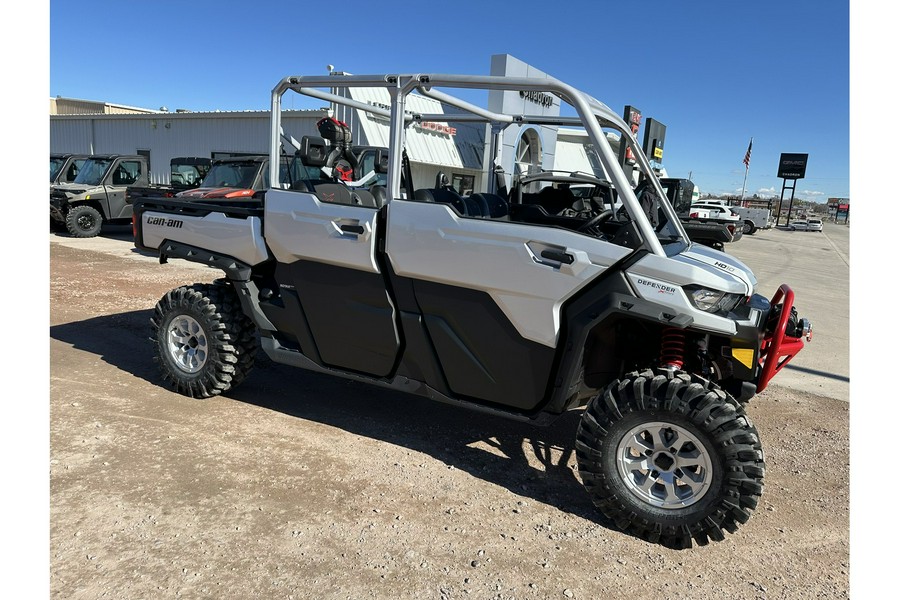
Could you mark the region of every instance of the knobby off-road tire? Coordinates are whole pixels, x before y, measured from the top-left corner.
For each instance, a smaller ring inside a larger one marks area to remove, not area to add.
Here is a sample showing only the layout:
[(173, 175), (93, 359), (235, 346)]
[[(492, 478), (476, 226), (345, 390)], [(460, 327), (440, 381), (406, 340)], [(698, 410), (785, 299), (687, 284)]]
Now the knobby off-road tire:
[(765, 467), (763, 452), (757, 431), (739, 403), (713, 383), (687, 373), (661, 374), (648, 371), (630, 373), (612, 384), (589, 402), (579, 425), (576, 440), (576, 455), (581, 479), (595, 506), (621, 529), (651, 542), (678, 549), (691, 547), (693, 539), (700, 545), (723, 540), (725, 531), (734, 533), (756, 507), (762, 492)]
[(241, 383), (251, 371), (258, 346), (255, 326), (241, 311), (239, 299), (231, 286), (221, 280), (211, 284), (197, 284), (177, 288), (165, 294), (156, 305), (151, 321), (156, 361), (164, 380), (169, 381), (179, 393), (195, 398), (206, 398), (224, 393)]
[(67, 213), (65, 223), (67, 231), (74, 237), (81, 238), (88, 238), (97, 236), (100, 232), (102, 226), (103, 220), (102, 216), (98, 210), (91, 206), (87, 205), (78, 205), (70, 208)]

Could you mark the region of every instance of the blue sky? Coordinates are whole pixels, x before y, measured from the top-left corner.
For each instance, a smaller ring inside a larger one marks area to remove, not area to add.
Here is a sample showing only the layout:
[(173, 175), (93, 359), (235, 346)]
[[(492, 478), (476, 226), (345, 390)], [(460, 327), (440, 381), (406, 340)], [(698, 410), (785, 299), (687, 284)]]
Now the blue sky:
[(49, 2), (49, 94), (153, 108), (202, 110), (267, 109), (270, 89), (285, 75), (325, 74), (327, 63), (350, 73), (425, 72), (488, 74), (491, 55), (507, 53), (591, 94), (620, 113), (629, 104), (667, 126), (664, 164), (671, 176), (691, 177), (703, 191), (717, 193), (741, 192), (745, 171), (742, 161), (751, 136), (754, 142), (746, 194), (780, 195), (782, 181), (776, 177), (779, 154), (787, 152), (809, 153), (807, 176), (797, 184), (796, 197), (823, 202), (829, 197), (849, 197), (849, 1), (809, 0), (739, 2), (699, 0), (684, 2), (652, 0), (638, 3), (575, 0), (562, 4), (529, 0), (498, 3), (464, 0), (451, 3), (344, 1), (334, 4), (261, 0), (252, 4), (219, 0), (134, 2), (99, 0)]

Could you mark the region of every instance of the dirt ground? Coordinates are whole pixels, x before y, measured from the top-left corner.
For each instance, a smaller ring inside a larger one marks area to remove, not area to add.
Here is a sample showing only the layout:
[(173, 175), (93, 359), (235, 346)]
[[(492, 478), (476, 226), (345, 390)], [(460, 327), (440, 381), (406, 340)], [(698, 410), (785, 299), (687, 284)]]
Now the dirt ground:
[(504, 598), (748, 598), (849, 598), (849, 403), (779, 387), (777, 380), (748, 406), (766, 451), (766, 488), (759, 508), (740, 530), (719, 543), (677, 552), (622, 534), (595, 511), (582, 488), (575, 467), (573, 442), (580, 411), (572, 412), (548, 428), (538, 428), (260, 360), (250, 377), (228, 396), (198, 402), (164, 388), (152, 359), (149, 329), (151, 309), (164, 292), (179, 285), (215, 279), (220, 274), (179, 261), (163, 265), (50, 243), (50, 596), (57, 599), (240, 598)]

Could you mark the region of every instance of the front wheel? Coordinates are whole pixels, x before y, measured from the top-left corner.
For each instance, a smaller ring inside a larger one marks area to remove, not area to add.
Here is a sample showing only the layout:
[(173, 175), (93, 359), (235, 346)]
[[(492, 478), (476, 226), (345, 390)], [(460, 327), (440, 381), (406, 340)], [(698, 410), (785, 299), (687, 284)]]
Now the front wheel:
[(224, 393), (242, 382), (251, 370), (258, 347), (255, 326), (242, 312), (238, 297), (231, 286), (221, 281), (213, 284), (195, 284), (189, 287), (179, 287), (165, 294), (157, 304), (151, 320), (152, 339), (155, 343), (155, 359), (164, 379), (171, 382), (177, 392), (195, 398), (206, 398)]
[(631, 373), (613, 383), (589, 402), (578, 427), (576, 452), (580, 477), (595, 506), (621, 529), (648, 541), (672, 548), (689, 548), (694, 540), (700, 545), (724, 539), (724, 531), (734, 533), (756, 507), (763, 489), (764, 457), (758, 433), (739, 403), (716, 385), (701, 378), (682, 372), (661, 374), (645, 371)]
[(66, 216), (65, 226), (68, 231), (73, 237), (84, 238), (94, 237), (99, 234), (102, 226), (103, 218), (99, 211), (94, 207), (87, 205), (77, 205), (71, 207)]

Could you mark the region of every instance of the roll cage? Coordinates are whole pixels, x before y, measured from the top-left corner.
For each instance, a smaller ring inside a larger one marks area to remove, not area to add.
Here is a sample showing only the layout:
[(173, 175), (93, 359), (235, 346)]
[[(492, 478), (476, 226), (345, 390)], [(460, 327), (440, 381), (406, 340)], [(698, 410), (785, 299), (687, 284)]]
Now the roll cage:
[[(571, 86), (553, 78), (535, 78), (438, 74), (389, 74), (385, 75), (287, 76), (272, 90), (270, 133), (270, 180), (273, 188), (283, 187), (277, 167), (282, 141), (281, 110), (283, 94), (289, 91), (374, 114), (390, 120), (390, 148), (387, 178), (388, 200), (401, 197), (401, 178), (403, 174), (403, 154), (406, 127), (413, 122), (480, 122), (491, 126), (491, 135), (486, 141), (492, 158), (488, 166), (487, 181), (493, 182), (499, 169), (500, 133), (509, 125), (522, 125), (580, 127), (587, 133), (590, 151), (594, 153), (615, 191), (616, 202), (638, 229), (643, 248), (659, 256), (676, 255), (691, 242), (629, 126), (604, 104)], [(556, 116), (497, 113), (443, 92), (437, 88), (526, 92), (540, 92), (554, 95), (573, 110), (577, 116)], [(630, 147), (643, 182), (655, 190), (660, 214), (659, 224), (654, 226), (635, 193), (632, 180), (620, 164), (602, 128), (612, 129)], [(461, 110), (450, 114), (429, 114), (410, 112), (407, 108), (407, 97), (413, 93), (432, 98)], [(349, 88), (383, 88), (390, 94), (390, 109), (367, 104), (336, 93)]]

